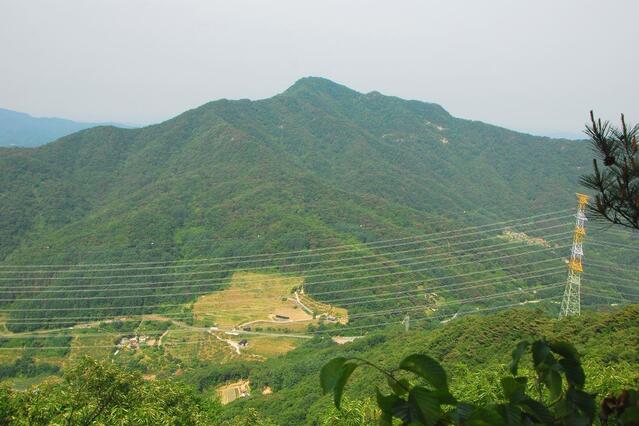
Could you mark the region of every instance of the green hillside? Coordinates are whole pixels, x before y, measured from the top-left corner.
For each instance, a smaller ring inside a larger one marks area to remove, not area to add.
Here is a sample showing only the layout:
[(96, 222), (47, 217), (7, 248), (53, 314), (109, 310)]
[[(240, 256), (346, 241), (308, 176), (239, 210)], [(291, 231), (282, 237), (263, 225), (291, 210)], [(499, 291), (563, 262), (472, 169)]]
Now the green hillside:
[[(448, 374), (452, 393), (465, 401), (481, 405), (505, 401), (499, 379), (507, 374), (511, 351), (521, 339), (558, 339), (574, 343), (579, 352), (586, 375), (585, 391), (595, 393), (598, 401), (606, 396), (619, 393), (621, 389), (639, 387), (639, 306), (635, 305), (606, 312), (592, 313), (560, 321), (548, 318), (537, 309), (517, 309), (486, 316), (473, 316), (443, 325), (416, 328), (406, 332), (398, 327), (389, 327), (345, 345), (337, 345), (327, 337), (317, 337), (288, 354), (259, 363), (234, 362), (223, 365), (204, 362), (172, 380), (144, 380), (140, 372), (132, 372), (129, 364), (85, 360), (71, 366), (62, 380), (47, 382), (27, 392), (9, 392), (0, 386), (0, 418), (9, 424), (42, 424), (86, 417), (103, 400), (105, 389), (112, 389), (113, 398), (95, 421), (107, 423), (128, 423), (151, 418), (163, 424), (278, 425), (378, 425), (373, 396), (378, 385), (382, 392), (389, 392), (381, 374), (372, 369), (358, 368), (347, 387), (342, 411), (332, 408), (331, 396), (320, 394), (319, 370), (329, 359), (339, 356), (355, 356), (369, 360), (385, 368), (393, 367), (406, 355), (416, 353), (428, 354), (442, 363)], [(252, 394), (223, 406), (217, 401), (215, 389), (236, 380), (249, 380)], [(533, 378), (530, 356), (523, 358), (519, 374)], [(22, 361), (13, 368), (26, 370)]]
[[(417, 216), (395, 224), (401, 228), (417, 227), (432, 215), (456, 216), (465, 211), (468, 217), (510, 218), (534, 211), (571, 207), (581, 168), (587, 165), (591, 155), (584, 143), (528, 136), (481, 123), (454, 118), (437, 105), (385, 96), (378, 93), (361, 94), (322, 78), (305, 78), (280, 95), (262, 101), (214, 101), (163, 123), (137, 130), (100, 127), (80, 132), (38, 149), (9, 149), (0, 151), (2, 192), (2, 242), (0, 254), (5, 262), (22, 263), (27, 252), (31, 262), (127, 259), (133, 255), (122, 248), (148, 249), (152, 242), (179, 250), (158, 249), (160, 254), (174, 258), (191, 254), (193, 240), (255, 239), (258, 232), (269, 241), (247, 248), (219, 248), (221, 242), (206, 248), (206, 254), (290, 247), (277, 225), (293, 233), (288, 224), (300, 217), (318, 222), (315, 226), (302, 228), (308, 234), (318, 228), (314, 242), (307, 234), (300, 237), (305, 245), (321, 244), (328, 238), (348, 238), (354, 227), (369, 219), (374, 233), (383, 234), (365, 214), (392, 209)], [(334, 211), (324, 198), (330, 195), (333, 205), (343, 207), (343, 223), (326, 216)], [(289, 217), (271, 212), (269, 203), (290, 212)], [(94, 253), (107, 248), (110, 253)]]
[[(214, 101), (157, 125), (139, 129), (100, 127), (82, 131), (36, 149), (0, 149), (0, 307), (7, 330), (17, 332), (46, 328), (55, 329), (121, 316), (161, 313), (175, 315), (193, 323), (190, 304), (200, 296), (228, 286), (232, 272), (246, 270), (302, 276), (305, 290), (320, 301), (350, 310), (350, 335), (387, 321), (399, 321), (408, 312), (416, 319), (444, 319), (462, 313), (516, 303), (539, 302), (550, 312), (557, 312), (572, 224), (571, 214), (580, 175), (592, 156), (585, 142), (533, 137), (482, 123), (455, 118), (438, 105), (370, 93), (362, 94), (322, 78), (304, 78), (283, 93), (265, 100)], [(626, 250), (589, 246), (589, 258), (602, 262), (589, 282), (595, 293), (584, 295), (584, 304), (598, 305), (636, 300), (634, 259)], [(604, 237), (632, 248), (632, 235)], [(504, 235), (507, 227), (524, 239)], [(628, 269), (621, 270), (604, 262), (618, 262)], [(293, 252), (290, 256), (261, 254)], [(618, 281), (611, 287), (611, 272)]]
[[(199, 379), (200, 387), (205, 389), (234, 374), (249, 378), (253, 388), (258, 390), (267, 385), (274, 391), (272, 395), (260, 395), (258, 391), (249, 397), (226, 406), (225, 417), (241, 416), (251, 408), (280, 424), (319, 424), (333, 409), (330, 395), (322, 396), (319, 384), (319, 368), (330, 359), (339, 356), (358, 356), (387, 368), (395, 367), (403, 357), (413, 353), (428, 354), (441, 362), (451, 378), (451, 391), (470, 402), (485, 404), (503, 399), (499, 378), (506, 375), (512, 350), (520, 340), (542, 338), (566, 340), (573, 343), (581, 353), (587, 377), (586, 390), (597, 393), (600, 398), (626, 387), (637, 387), (639, 383), (639, 308), (634, 305), (627, 308), (603, 313), (590, 313), (579, 318), (559, 321), (545, 317), (540, 311), (528, 309), (513, 310), (493, 315), (469, 317), (443, 326), (422, 328), (405, 333), (399, 328), (385, 330), (343, 346), (336, 345), (330, 341), (318, 339), (284, 356), (254, 367), (248, 374), (242, 371), (242, 365), (226, 366), (223, 371), (212, 368)], [(346, 389), (345, 396), (354, 406), (358, 400), (374, 398), (376, 386), (384, 383), (383, 376), (371, 369), (357, 370)], [(349, 424), (378, 424), (373, 422)], [(524, 365), (528, 372), (531, 365)]]

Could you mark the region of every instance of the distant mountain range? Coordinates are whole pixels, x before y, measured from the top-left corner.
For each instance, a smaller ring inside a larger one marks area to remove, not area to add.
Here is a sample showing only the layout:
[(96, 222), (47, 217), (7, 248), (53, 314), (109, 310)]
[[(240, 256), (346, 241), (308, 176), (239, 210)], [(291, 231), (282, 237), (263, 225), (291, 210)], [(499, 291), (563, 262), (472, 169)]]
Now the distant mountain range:
[(34, 117), (28, 114), (0, 108), (0, 147), (8, 147), (12, 146), (25, 147), (34, 147), (42, 145), (55, 140), (59, 138), (81, 130), (107, 124), (125, 128), (132, 126), (110, 123), (87, 123), (58, 118), (40, 117)]

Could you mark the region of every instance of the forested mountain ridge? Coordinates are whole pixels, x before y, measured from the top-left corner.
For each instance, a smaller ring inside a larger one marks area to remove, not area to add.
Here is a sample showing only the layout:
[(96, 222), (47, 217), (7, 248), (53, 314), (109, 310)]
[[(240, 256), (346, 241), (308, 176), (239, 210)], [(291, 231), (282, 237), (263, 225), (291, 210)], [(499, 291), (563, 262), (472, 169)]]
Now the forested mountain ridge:
[[(455, 118), (438, 105), (370, 93), (362, 94), (322, 78), (303, 78), (279, 95), (260, 101), (218, 99), (162, 123), (137, 130), (103, 126), (81, 131), (36, 149), (0, 149), (0, 254), (4, 294), (0, 305), (8, 314), (12, 331), (44, 327), (42, 320), (54, 321), (46, 327), (59, 328), (63, 317), (74, 317), (73, 323), (130, 314), (146, 314), (196, 300), (198, 296), (228, 286), (234, 271), (252, 270), (300, 275), (310, 294), (336, 305), (350, 298), (352, 324), (363, 326), (385, 321), (371, 316), (379, 311), (393, 315), (394, 297), (406, 290), (401, 308), (437, 310), (439, 316), (450, 316), (475, 305), (456, 301), (478, 301), (478, 308), (539, 297), (536, 292), (543, 285), (541, 297), (555, 297), (571, 231), (570, 214), (581, 168), (590, 164), (590, 153), (584, 142), (533, 137), (482, 123)], [(357, 247), (349, 252), (297, 256), (298, 267), (281, 257), (216, 264), (159, 265), (155, 271), (115, 265), (112, 273), (84, 268), (74, 272), (72, 265), (149, 262), (193, 261), (333, 247), (346, 244)], [(388, 239), (409, 238), (436, 233), (445, 235), (431, 242), (407, 241), (381, 250), (367, 244)], [(504, 229), (463, 231), (467, 226), (506, 221), (524, 236), (500, 236)], [(415, 283), (453, 287), (429, 296), (417, 294)], [(610, 289), (605, 277), (593, 279), (614, 298), (627, 293), (622, 287)], [(20, 269), (20, 265), (41, 265), (42, 272)], [(133, 294), (125, 290), (132, 282), (144, 290)], [(589, 296), (589, 304), (610, 301)], [(466, 288), (481, 280), (481, 288)], [(55, 265), (69, 265), (69, 273)]]
[[(501, 218), (549, 207), (565, 207), (576, 188), (580, 168), (587, 164), (590, 155), (581, 142), (532, 137), (481, 123), (454, 118), (437, 105), (399, 99), (375, 93), (362, 94), (321, 78), (304, 78), (280, 95), (260, 101), (214, 101), (165, 122), (141, 129), (94, 128), (71, 135), (36, 150), (0, 150), (3, 207), (1, 257), (18, 261), (21, 250), (11, 253), (24, 242), (30, 257), (49, 254), (36, 247), (45, 245), (62, 251), (77, 250), (82, 246), (163, 243), (181, 244), (175, 233), (186, 224), (206, 227), (207, 238), (241, 238), (255, 236), (249, 228), (225, 230), (206, 211), (228, 217), (229, 211), (218, 206), (231, 202), (241, 208), (240, 215), (249, 214), (240, 200), (257, 196), (288, 198), (304, 206), (322, 191), (351, 199), (364, 198), (375, 204), (388, 203), (416, 214), (460, 214)], [(104, 230), (105, 218), (118, 223), (123, 231)], [(86, 234), (93, 237), (75, 238), (71, 246), (65, 239)], [(251, 214), (267, 215), (264, 210)], [(154, 227), (139, 226), (154, 222)]]

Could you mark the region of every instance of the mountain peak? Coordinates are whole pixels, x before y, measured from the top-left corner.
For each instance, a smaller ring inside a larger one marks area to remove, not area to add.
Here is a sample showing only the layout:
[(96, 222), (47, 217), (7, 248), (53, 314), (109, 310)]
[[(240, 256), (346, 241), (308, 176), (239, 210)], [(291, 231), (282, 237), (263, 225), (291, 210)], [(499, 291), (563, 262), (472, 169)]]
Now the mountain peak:
[(323, 94), (331, 96), (348, 96), (359, 95), (360, 93), (345, 86), (337, 83), (322, 77), (307, 76), (298, 80), (283, 93), (287, 95), (307, 94), (311, 93), (318, 94)]

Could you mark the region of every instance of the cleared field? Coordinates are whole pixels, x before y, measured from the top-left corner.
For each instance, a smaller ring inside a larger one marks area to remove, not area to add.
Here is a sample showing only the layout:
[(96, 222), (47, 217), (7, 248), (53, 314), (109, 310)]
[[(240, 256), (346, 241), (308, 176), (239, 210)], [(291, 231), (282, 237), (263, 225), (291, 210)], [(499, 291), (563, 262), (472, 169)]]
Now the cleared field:
[[(303, 283), (303, 279), (299, 277), (285, 277), (272, 274), (237, 272), (232, 276), (230, 287), (221, 291), (202, 296), (193, 304), (193, 312), (196, 319), (213, 321), (219, 327), (223, 329), (229, 329), (258, 320), (273, 321), (276, 315), (289, 318), (291, 320), (305, 320), (312, 321), (312, 317), (286, 298), (292, 297), (291, 291)], [(277, 327), (286, 325), (277, 323)]]
[(96, 358), (101, 359), (107, 358), (114, 353), (116, 347), (115, 342), (121, 334), (115, 332), (107, 334), (93, 335), (84, 331), (84, 333), (79, 334), (71, 341), (71, 345), (69, 353), (64, 363), (72, 363), (77, 360), (86, 355)]
[(240, 397), (249, 395), (250, 389), (249, 382), (245, 380), (241, 380), (241, 381), (230, 383), (226, 385), (219, 387), (217, 391), (220, 402), (224, 405), (229, 403)]
[(270, 357), (284, 354), (294, 349), (304, 341), (301, 339), (282, 337), (256, 336), (247, 337), (248, 345), (241, 350), (247, 353), (266, 357)]

